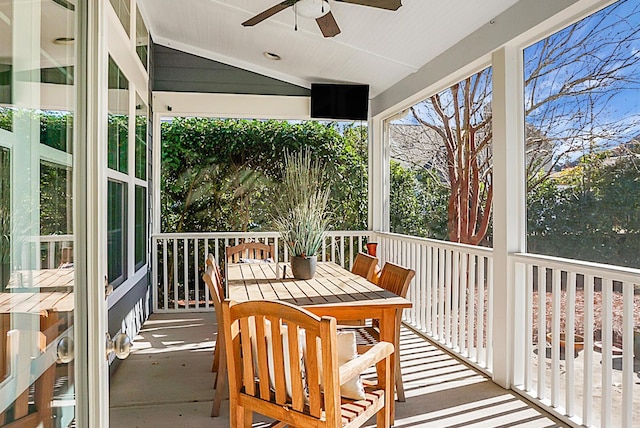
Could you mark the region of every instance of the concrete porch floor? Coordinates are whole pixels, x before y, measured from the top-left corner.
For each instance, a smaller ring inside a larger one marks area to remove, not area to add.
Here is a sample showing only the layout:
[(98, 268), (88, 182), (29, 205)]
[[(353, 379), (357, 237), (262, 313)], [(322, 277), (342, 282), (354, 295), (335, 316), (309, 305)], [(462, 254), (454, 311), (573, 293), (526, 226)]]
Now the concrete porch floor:
[[(110, 426), (119, 428), (138, 427), (170, 428), (211, 427), (229, 427), (228, 401), (223, 402), (220, 418), (209, 417), (213, 396), (212, 352), (216, 337), (215, 317), (213, 313), (153, 314), (135, 339), (133, 351), (128, 359), (124, 360), (111, 379), (110, 396)], [(403, 403), (397, 402), (395, 427), (553, 427), (564, 425), (512, 392), (501, 388), (473, 369), (461, 363), (405, 327), (402, 332), (401, 345), (401, 362), (407, 401)], [(266, 427), (265, 419), (255, 414), (253, 427)]]

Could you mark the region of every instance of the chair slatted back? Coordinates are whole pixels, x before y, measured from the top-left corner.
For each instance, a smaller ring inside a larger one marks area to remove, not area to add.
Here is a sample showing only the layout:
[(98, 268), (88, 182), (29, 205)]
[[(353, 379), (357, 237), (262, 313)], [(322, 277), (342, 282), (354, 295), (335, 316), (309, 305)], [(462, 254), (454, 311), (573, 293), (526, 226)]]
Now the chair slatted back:
[(217, 319), (218, 317), (218, 325), (220, 325), (222, 309), (221, 307), (224, 296), (220, 271), (212, 254), (208, 254), (206, 262), (206, 267), (202, 277), (208, 287), (210, 296), (213, 301), (216, 314)]
[(218, 288), (220, 297), (220, 301), (224, 300), (225, 295), (224, 292), (224, 284), (220, 269), (218, 264), (215, 260), (214, 254), (209, 253), (207, 257), (206, 264), (207, 267), (210, 266), (213, 268), (213, 272), (215, 276), (217, 282), (216, 284)]
[(351, 272), (364, 278), (368, 280), (368, 281), (372, 281), (375, 270), (375, 268), (378, 263), (378, 259), (370, 255), (360, 252), (356, 256), (352, 266)]
[(410, 282), (415, 275), (415, 271), (412, 269), (405, 268), (389, 262), (388, 262), (383, 266), (378, 285), (380, 287), (386, 289), (401, 297), (406, 298)]
[[(295, 426), (341, 426), (340, 391), (336, 340), (336, 320), (330, 317), (320, 318), (303, 309), (284, 302), (268, 301), (251, 301), (235, 304), (227, 300), (223, 304), (225, 339), (228, 344), (227, 351), (231, 405), (232, 410), (237, 399), (242, 401), (245, 410), (252, 410)], [(290, 397), (287, 392), (285, 372), (285, 363), (290, 367)], [(320, 389), (319, 368), (320, 360), (322, 368), (323, 395)], [(303, 363), (301, 341), (306, 347)], [(322, 353), (318, 356), (318, 343), (321, 343)], [(303, 373), (307, 375), (303, 383)], [(287, 341), (282, 340), (286, 335)]]
[(245, 259), (264, 260), (270, 258), (274, 258), (274, 246), (258, 242), (247, 242), (226, 248), (226, 259), (227, 263), (236, 263), (240, 262), (240, 259)]

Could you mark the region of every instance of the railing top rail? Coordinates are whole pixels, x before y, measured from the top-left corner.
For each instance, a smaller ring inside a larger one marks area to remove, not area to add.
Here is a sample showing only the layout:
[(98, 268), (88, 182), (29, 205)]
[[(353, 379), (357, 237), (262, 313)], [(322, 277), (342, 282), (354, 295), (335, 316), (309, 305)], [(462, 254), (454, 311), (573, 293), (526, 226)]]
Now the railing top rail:
[(346, 237), (352, 236), (356, 237), (359, 236), (365, 236), (374, 234), (374, 232), (369, 230), (351, 231), (331, 230), (327, 232), (327, 236), (348, 236)]
[(387, 232), (375, 232), (376, 235), (389, 238), (396, 239), (408, 242), (413, 242), (419, 244), (426, 244), (431, 246), (438, 247), (455, 251), (461, 251), (466, 253), (475, 254), (480, 256), (489, 257), (493, 257), (493, 249), (491, 248), (476, 246), (471, 245), (438, 240), (429, 238), (425, 238), (399, 234)]
[[(152, 237), (156, 239), (196, 239), (194, 238), (203, 239), (210, 238), (208, 239), (241, 238), (273, 238), (280, 237), (279, 232), (273, 231), (263, 231), (261, 232), (199, 232), (177, 233), (161, 233), (153, 234)], [(369, 231), (328, 231), (326, 236), (359, 236), (372, 234), (375, 232)]]
[(158, 239), (172, 239), (197, 238), (201, 239), (212, 238), (265, 238), (280, 237), (279, 233), (274, 231), (269, 231), (267, 232), (199, 232), (177, 233), (161, 233), (153, 234), (151, 238)]
[(636, 284), (640, 283), (640, 269), (610, 265), (550, 256), (526, 253), (515, 253), (510, 256), (517, 262), (527, 264), (539, 264), (547, 267), (589, 275), (607, 278), (623, 282), (627, 282)]
[(73, 241), (75, 238), (73, 234), (56, 235), (52, 234), (53, 235), (42, 235), (35, 237), (31, 239), (32, 241), (49, 242), (69, 241)]

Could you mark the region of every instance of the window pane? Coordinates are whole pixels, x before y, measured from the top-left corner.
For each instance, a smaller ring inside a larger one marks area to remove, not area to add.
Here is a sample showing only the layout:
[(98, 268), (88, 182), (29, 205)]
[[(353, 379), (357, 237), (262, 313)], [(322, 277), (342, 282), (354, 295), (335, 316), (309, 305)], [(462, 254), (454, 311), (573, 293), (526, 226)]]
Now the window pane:
[(66, 152), (71, 153), (73, 130), (73, 119), (71, 114), (67, 112), (49, 111), (40, 112), (40, 124), (41, 128), (40, 139), (41, 144)]
[(40, 208), (41, 212), (40, 223), (41, 235), (64, 234), (72, 234), (71, 197), (71, 170), (65, 167), (46, 162), (42, 162), (40, 168)]
[(123, 282), (127, 276), (126, 259), (127, 261), (127, 245), (126, 241), (127, 233), (126, 229), (127, 219), (127, 201), (126, 188), (124, 183), (108, 180), (108, 209), (107, 216), (108, 238), (107, 246), (108, 281), (115, 286)]
[(108, 167), (127, 174), (128, 147), (129, 89), (129, 82), (115, 63), (110, 56), (109, 61), (108, 86), (109, 90), (108, 113)]
[(135, 237), (135, 266), (136, 270), (145, 264), (147, 251), (147, 237), (146, 204), (146, 188), (137, 185), (135, 188)]
[(122, 25), (126, 32), (127, 36), (130, 36), (130, 0), (110, 0), (111, 4), (117, 15)]
[(149, 37), (148, 31), (140, 12), (137, 8), (136, 19), (136, 51), (145, 69), (147, 69), (147, 65)]
[(524, 49), (525, 115), (528, 235), (527, 250), (534, 253), (630, 267), (640, 268), (640, 129), (640, 91), (637, 78), (640, 73), (640, 36), (637, 29), (640, 24), (640, 4), (636, 1), (620, 1)]
[(137, 95), (136, 108), (136, 119), (135, 142), (135, 177), (146, 181), (147, 153), (147, 106), (142, 100), (139, 95)]
[(420, 102), (389, 122), (389, 134), (391, 153), (390, 176), (390, 228), (392, 232), (477, 245), (491, 246), (492, 235), (491, 231), (492, 183), (491, 96), (492, 68), (487, 68)]

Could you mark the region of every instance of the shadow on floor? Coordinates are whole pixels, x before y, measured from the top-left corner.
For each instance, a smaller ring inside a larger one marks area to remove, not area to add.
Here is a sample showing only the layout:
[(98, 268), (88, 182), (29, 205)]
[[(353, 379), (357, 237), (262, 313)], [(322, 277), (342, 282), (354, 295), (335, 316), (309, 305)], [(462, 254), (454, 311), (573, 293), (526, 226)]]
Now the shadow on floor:
[[(155, 428), (229, 427), (228, 401), (223, 402), (220, 416), (216, 418), (209, 417), (213, 395), (212, 352), (216, 337), (215, 316), (211, 313), (188, 314), (154, 314), (146, 323), (134, 343), (134, 349), (130, 357), (122, 363), (111, 379), (111, 426), (120, 428), (151, 427)], [(563, 426), (523, 400), (517, 395), (498, 386), (476, 371), (462, 364), (408, 329), (403, 329), (401, 340), (401, 360), (407, 402), (396, 402), (396, 428), (421, 427), (552, 427)], [(255, 415), (253, 428), (266, 427), (265, 419)], [(370, 426), (376, 425), (373, 419)]]

